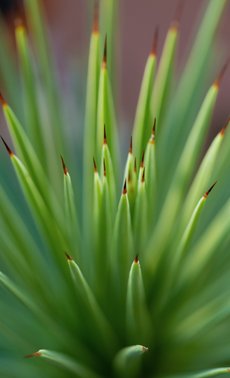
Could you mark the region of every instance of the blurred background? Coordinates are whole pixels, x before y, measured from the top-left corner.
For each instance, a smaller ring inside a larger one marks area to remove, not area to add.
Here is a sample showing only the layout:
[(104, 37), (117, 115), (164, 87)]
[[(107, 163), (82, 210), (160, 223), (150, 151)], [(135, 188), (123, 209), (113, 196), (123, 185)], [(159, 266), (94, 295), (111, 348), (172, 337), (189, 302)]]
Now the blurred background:
[[(161, 50), (168, 26), (173, 18), (179, 2), (178, 0), (120, 0), (117, 20), (118, 26), (118, 37), (116, 66), (118, 74), (118, 104), (120, 116), (131, 128), (135, 110), (141, 80), (146, 59), (151, 47), (154, 29), (159, 25), (159, 53)], [(61, 75), (65, 77), (65, 72), (70, 62), (78, 68), (85, 67), (86, 63), (92, 13), (88, 10), (93, 8), (94, 1), (76, 0), (42, 0), (54, 49)], [(180, 72), (188, 50), (189, 42), (191, 40), (207, 0), (184, 0), (184, 7), (181, 22), (181, 33), (176, 70)], [(230, 56), (229, 42), (230, 34), (230, 3), (227, 7), (218, 31), (215, 42), (218, 47), (217, 62), (217, 68)], [(213, 123), (215, 131), (223, 126), (230, 114), (229, 108), (230, 88), (230, 68), (224, 78)], [(20, 6), (23, 0), (0, 0), (0, 6), (2, 11), (10, 24), (13, 24), (14, 14), (20, 13)]]

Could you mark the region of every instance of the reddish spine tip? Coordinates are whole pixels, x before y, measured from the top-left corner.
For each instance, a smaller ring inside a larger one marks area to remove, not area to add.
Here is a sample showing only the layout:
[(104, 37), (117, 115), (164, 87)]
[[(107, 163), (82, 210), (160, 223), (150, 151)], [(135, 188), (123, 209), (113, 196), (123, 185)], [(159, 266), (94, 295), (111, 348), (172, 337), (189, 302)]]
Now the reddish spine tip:
[(159, 35), (159, 30), (157, 26), (156, 28), (153, 36), (153, 40), (152, 45), (151, 55), (156, 56), (157, 54), (157, 50)]
[(104, 137), (103, 144), (107, 144), (107, 139), (106, 132), (106, 128), (104, 124)]
[(12, 157), (14, 155), (12, 151), (5, 141), (1, 135), (1, 137), (2, 141), (5, 146), (6, 149), (10, 157)]
[(218, 88), (219, 88), (222, 81), (225, 73), (228, 67), (229, 63), (229, 58), (222, 68), (214, 83), (214, 86)]
[(0, 104), (1, 102), (2, 106), (6, 106), (7, 104), (7, 103), (2, 94), (0, 92)]
[(68, 261), (72, 261), (73, 259), (66, 251), (65, 253), (66, 258)]
[(136, 254), (134, 261), (135, 264), (138, 264), (139, 262), (138, 254), (137, 256)]
[(132, 149), (133, 151), (132, 144), (132, 135), (131, 137), (129, 149), (129, 153), (132, 154)]
[(217, 181), (215, 182), (214, 183), (208, 190), (204, 195), (205, 200), (206, 199), (214, 187), (216, 185)]
[(122, 193), (124, 195), (128, 194), (127, 193), (127, 187), (126, 180), (125, 180)]
[(107, 64), (107, 34), (105, 37), (104, 47), (103, 58), (103, 68), (106, 68)]
[(98, 172), (96, 162), (93, 156), (93, 160), (94, 172), (97, 173)]
[(38, 351), (36, 352), (35, 352), (31, 354), (26, 355), (23, 357), (27, 358), (40, 357), (41, 357), (41, 353)]
[(64, 175), (67, 175), (68, 171), (68, 170), (65, 164), (63, 157), (61, 156), (62, 167), (63, 169)]
[(144, 168), (142, 167), (144, 167), (144, 153), (145, 153), (143, 150), (141, 161), (140, 167)]
[(99, 5), (98, 0), (95, 1), (94, 9), (93, 26), (93, 33), (98, 34), (99, 30)]

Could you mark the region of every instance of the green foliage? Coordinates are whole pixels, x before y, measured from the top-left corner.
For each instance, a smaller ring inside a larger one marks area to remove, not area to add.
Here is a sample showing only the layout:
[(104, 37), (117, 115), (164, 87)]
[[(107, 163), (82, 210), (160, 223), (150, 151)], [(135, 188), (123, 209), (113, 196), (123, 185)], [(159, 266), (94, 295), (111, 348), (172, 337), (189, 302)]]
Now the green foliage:
[[(230, 216), (229, 181), (230, 133), (224, 126), (215, 137), (203, 158), (202, 153), (223, 76), (223, 70), (209, 88), (205, 88), (211, 63), (210, 59), (214, 34), (227, 0), (210, 1), (180, 78), (174, 72), (176, 52), (180, 32), (178, 22), (173, 22), (168, 31), (159, 64), (156, 50), (157, 32), (145, 68), (138, 101), (131, 142), (125, 167), (121, 172), (118, 144), (116, 114), (114, 104), (114, 44), (116, 12), (116, 1), (100, 1), (100, 10), (96, 6), (89, 50), (85, 117), (82, 180), (76, 179), (70, 160), (72, 146), (68, 144), (64, 109), (68, 101), (62, 96), (48, 41), (39, 0), (24, 0), (30, 34), (20, 22), (16, 27), (16, 45), (19, 65), (15, 67), (15, 58), (8, 45), (7, 30), (2, 20), (0, 27), (0, 77), (7, 101), (1, 96), (3, 113), (13, 145), (2, 138), (12, 165), (4, 163), (5, 151), (1, 152), (0, 223), (1, 228), (0, 249), (0, 336), (0, 373), (3, 378), (80, 377), (128, 377), (197, 378), (217, 376), (230, 372), (230, 352), (230, 313), (229, 246)], [(8, 178), (7, 174), (14, 171), (17, 177)], [(200, 102), (200, 95), (206, 91), (206, 94)]]

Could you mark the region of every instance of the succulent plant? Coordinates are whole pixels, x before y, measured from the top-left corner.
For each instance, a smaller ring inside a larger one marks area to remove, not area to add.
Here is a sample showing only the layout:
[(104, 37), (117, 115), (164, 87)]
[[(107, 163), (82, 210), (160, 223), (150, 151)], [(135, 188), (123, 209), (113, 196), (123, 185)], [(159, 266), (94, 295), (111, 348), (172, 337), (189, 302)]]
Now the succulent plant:
[(100, 1), (101, 23), (99, 28), (99, 13), (96, 5), (90, 42), (83, 149), (83, 168), (81, 173), (81, 157), (72, 142), (78, 136), (81, 151), (81, 132), (67, 126), (65, 120), (69, 108), (68, 97), (63, 96), (53, 65), (39, 1), (25, 0), (25, 7), (32, 43), (23, 24), (17, 21), (16, 42), (18, 58), (18, 69), (9, 50), (5, 28), (1, 22), (0, 64), (1, 80), (5, 95), (1, 97), (3, 112), (12, 142), (7, 135), (2, 139), (9, 156), (1, 149), (0, 221), (1, 225), (0, 252), (1, 271), (0, 332), (0, 371), (3, 378), (80, 377), (85, 378), (108, 377), (211, 377), (230, 372), (230, 331), (229, 322), (230, 310), (229, 247), (230, 215), (229, 180), (230, 134), (223, 124), (202, 158), (202, 152), (226, 66), (212, 78), (208, 89), (213, 63), (213, 40), (218, 23), (227, 3), (225, 0), (209, 1), (194, 43), (191, 47), (184, 70), (179, 77), (174, 71), (175, 55), (180, 31), (178, 19), (174, 20), (167, 33), (161, 57), (157, 65), (157, 30), (154, 37), (153, 47), (147, 59), (138, 101), (130, 146), (122, 175), (113, 95), (114, 71), (112, 63), (115, 1)]

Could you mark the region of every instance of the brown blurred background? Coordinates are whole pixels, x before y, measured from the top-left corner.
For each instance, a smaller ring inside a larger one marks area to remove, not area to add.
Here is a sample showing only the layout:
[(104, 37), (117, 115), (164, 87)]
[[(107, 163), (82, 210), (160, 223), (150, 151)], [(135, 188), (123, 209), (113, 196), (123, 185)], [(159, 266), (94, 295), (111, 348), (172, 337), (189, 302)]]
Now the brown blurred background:
[[(161, 52), (163, 41), (169, 25), (173, 17), (178, 4), (178, 0), (120, 0), (120, 4), (118, 21), (119, 25), (119, 32), (118, 59), (117, 63), (119, 70), (119, 103), (122, 116), (130, 123), (133, 119), (139, 89), (146, 58), (151, 47), (153, 32), (158, 24), (160, 29), (159, 48)], [(72, 58), (80, 62), (85, 62), (88, 45), (90, 26), (90, 20), (89, 13), (86, 8), (90, 6), (90, 1), (82, 0), (42, 0), (44, 4), (53, 43), (60, 67), (62, 66), (67, 57)], [(185, 0), (183, 13), (181, 21), (181, 35), (178, 53), (178, 60), (177, 71), (183, 66), (184, 57), (187, 51), (187, 45), (190, 40), (202, 10), (209, 0)], [(214, 119), (214, 127), (218, 130), (230, 115), (230, 69), (228, 69), (225, 76), (217, 106), (217, 110)], [(222, 19), (217, 35), (216, 42), (221, 48), (225, 58), (230, 56), (229, 42), (230, 36), (230, 0)], [(20, 3), (22, 0), (0, 0), (1, 7), (9, 14), (12, 4), (16, 2)]]

